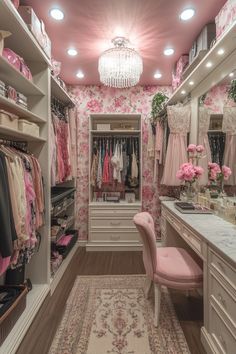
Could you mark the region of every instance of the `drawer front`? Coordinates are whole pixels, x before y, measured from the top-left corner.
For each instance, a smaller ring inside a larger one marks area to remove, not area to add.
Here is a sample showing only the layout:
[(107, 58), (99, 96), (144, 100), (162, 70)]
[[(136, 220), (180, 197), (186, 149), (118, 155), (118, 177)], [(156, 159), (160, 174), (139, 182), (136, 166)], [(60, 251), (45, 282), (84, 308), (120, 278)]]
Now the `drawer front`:
[(236, 329), (236, 300), (232, 294), (223, 286), (214, 274), (210, 273), (210, 281), (209, 292), (211, 299), (217, 303), (235, 327)]
[(183, 228), (182, 235), (185, 240), (186, 238), (186, 240), (191, 247), (201, 256), (202, 256), (202, 241), (191, 231), (186, 227), (184, 226)]
[(220, 354), (231, 354), (235, 353), (236, 345), (236, 339), (231, 332), (224, 322), (222, 320), (212, 305), (210, 305), (210, 331), (209, 331), (213, 341), (217, 348)]
[(224, 277), (224, 278), (229, 284), (233, 289), (235, 292), (236, 290), (236, 272), (230, 265), (214, 252), (215, 251), (210, 250), (209, 253), (209, 263), (211, 267), (212, 268), (216, 270), (220, 275)]
[(170, 213), (167, 211), (166, 210), (164, 214), (166, 219), (177, 232), (181, 234), (182, 232), (182, 226), (181, 222)]
[(133, 218), (135, 214), (136, 214), (141, 211), (140, 210), (139, 208), (112, 208), (114, 207), (108, 208), (101, 208), (103, 207), (97, 208), (91, 207), (90, 210), (90, 216), (93, 217), (115, 217), (113, 216), (122, 217), (128, 217)]
[(110, 228), (115, 229), (132, 229), (136, 230), (136, 228), (131, 218), (93, 218), (93, 216), (90, 220), (90, 224), (91, 230), (96, 229), (101, 229), (99, 228), (108, 229)]
[(90, 234), (90, 241), (96, 241), (115, 242), (135, 242), (133, 241), (139, 242), (139, 236), (138, 232), (120, 232), (112, 231), (106, 232), (108, 231), (101, 232), (95, 231), (91, 231)]

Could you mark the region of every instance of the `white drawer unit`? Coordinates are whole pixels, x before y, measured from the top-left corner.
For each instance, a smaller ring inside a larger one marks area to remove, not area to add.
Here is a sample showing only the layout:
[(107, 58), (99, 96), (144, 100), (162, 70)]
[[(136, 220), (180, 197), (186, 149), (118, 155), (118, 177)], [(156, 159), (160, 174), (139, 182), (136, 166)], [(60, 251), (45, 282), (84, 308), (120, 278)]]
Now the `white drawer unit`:
[(236, 345), (236, 338), (235, 333), (220, 316), (220, 315), (216, 308), (211, 304), (209, 305), (210, 309), (210, 322), (209, 333), (211, 337), (213, 343), (216, 349), (215, 352), (221, 354), (233, 354), (235, 353)]
[(132, 250), (132, 245), (142, 247), (139, 238), (139, 234), (133, 222), (134, 215), (141, 211), (141, 203), (133, 205), (127, 204), (119, 204), (107, 205), (106, 203), (97, 205), (93, 202), (89, 207), (89, 241), (87, 245), (87, 249), (97, 249), (105, 249), (109, 246), (114, 249), (125, 249), (128, 245)]

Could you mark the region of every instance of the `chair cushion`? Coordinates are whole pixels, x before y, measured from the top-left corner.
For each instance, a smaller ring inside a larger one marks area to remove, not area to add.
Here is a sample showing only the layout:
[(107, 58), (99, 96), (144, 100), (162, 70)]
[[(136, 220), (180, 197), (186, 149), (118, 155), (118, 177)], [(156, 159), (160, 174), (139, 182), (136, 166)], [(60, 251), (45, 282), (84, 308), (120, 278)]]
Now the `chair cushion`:
[[(157, 249), (157, 268), (155, 272), (158, 278), (166, 279), (168, 281), (172, 281), (176, 283), (197, 283), (202, 281), (203, 275), (202, 269), (200, 267), (195, 261), (188, 253), (185, 249), (173, 247), (161, 247)], [(155, 273), (154, 278), (155, 280)]]

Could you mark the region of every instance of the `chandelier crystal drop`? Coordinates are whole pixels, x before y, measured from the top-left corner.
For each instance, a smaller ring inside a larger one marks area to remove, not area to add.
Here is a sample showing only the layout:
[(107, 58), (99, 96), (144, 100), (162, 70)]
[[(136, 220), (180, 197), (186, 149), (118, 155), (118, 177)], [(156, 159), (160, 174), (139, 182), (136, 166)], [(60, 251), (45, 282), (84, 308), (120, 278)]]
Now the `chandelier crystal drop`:
[(134, 86), (139, 82), (141, 73), (143, 72), (143, 64), (142, 59), (138, 52), (131, 48), (127, 46), (129, 42), (126, 38), (122, 37), (117, 37), (112, 40), (114, 47), (103, 52), (99, 58), (98, 69), (100, 76), (100, 81), (105, 85), (110, 87), (119, 88), (126, 88)]

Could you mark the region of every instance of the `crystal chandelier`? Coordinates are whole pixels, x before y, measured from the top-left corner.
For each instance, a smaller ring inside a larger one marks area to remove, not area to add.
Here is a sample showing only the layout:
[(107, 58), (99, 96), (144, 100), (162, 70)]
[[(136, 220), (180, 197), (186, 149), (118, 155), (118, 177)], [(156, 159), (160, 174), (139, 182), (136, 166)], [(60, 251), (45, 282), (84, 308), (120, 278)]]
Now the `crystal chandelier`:
[(134, 86), (138, 83), (143, 70), (143, 64), (142, 59), (138, 52), (133, 49), (128, 47), (127, 45), (129, 42), (126, 38), (122, 37), (117, 37), (112, 40), (114, 47), (103, 52), (99, 58), (98, 69), (100, 76), (100, 81), (105, 85), (110, 87), (119, 88), (125, 88)]

